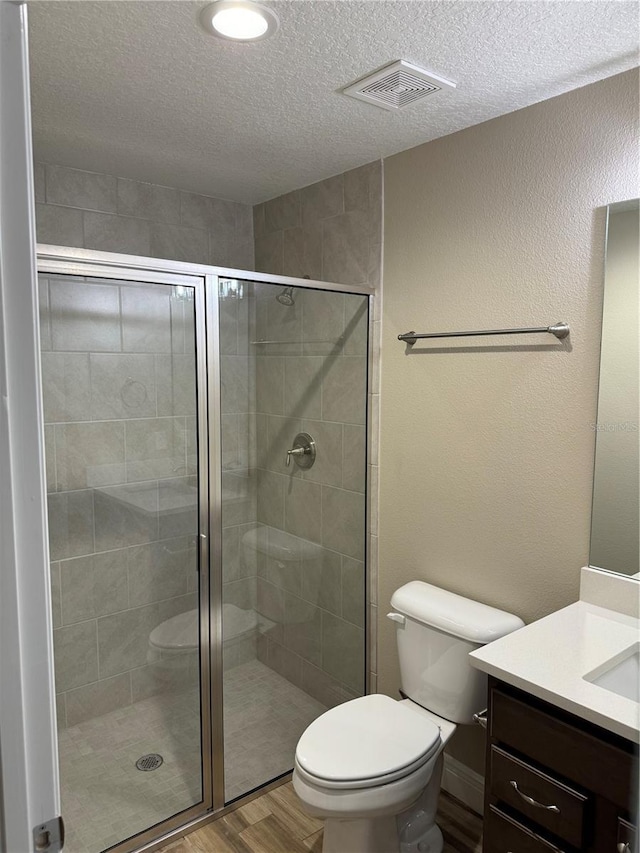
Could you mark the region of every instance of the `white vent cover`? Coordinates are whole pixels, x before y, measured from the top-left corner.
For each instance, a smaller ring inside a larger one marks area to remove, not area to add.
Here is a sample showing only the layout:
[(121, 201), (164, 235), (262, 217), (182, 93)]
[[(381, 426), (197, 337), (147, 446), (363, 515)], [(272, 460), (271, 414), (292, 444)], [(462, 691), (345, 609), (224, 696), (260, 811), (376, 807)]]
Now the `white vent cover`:
[(344, 94), (388, 110), (400, 109), (444, 88), (456, 88), (456, 84), (437, 75), (427, 71), (404, 60), (398, 60), (349, 85), (342, 90)]

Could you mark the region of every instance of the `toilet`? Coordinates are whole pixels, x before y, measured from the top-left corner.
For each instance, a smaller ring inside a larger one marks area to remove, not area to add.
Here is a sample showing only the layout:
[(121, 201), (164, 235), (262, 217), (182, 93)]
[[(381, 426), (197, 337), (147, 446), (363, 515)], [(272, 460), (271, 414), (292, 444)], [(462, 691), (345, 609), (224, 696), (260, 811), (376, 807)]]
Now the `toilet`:
[[(152, 665), (158, 688), (162, 689), (181, 688), (190, 683), (197, 683), (199, 676), (199, 609), (192, 609), (176, 615), (162, 622), (150, 632), (147, 659), (148, 664)], [(258, 624), (258, 617), (253, 609), (245, 610), (226, 602), (223, 606), (223, 656), (224, 668), (228, 669), (254, 659)]]
[(459, 724), (472, 724), (474, 715), (486, 707), (486, 675), (470, 667), (468, 653), (525, 625), (522, 620), (512, 614), (478, 603), (421, 581), (413, 581), (396, 590), (391, 599), (392, 612), (387, 615), (395, 622), (403, 699), (397, 700), (378, 694), (364, 696), (335, 707), (319, 717), (303, 733), (296, 748), (293, 786), (307, 812), (324, 821), (323, 853), (442, 853), (443, 836), (435, 821), (443, 764), (443, 750)]
[(305, 572), (308, 600), (315, 602), (320, 594), (321, 583), (319, 569), (324, 551), (320, 545), (277, 528), (261, 524), (245, 532), (241, 541), (244, 566), (258, 576), (266, 579), (280, 588), (287, 588), (295, 576)]

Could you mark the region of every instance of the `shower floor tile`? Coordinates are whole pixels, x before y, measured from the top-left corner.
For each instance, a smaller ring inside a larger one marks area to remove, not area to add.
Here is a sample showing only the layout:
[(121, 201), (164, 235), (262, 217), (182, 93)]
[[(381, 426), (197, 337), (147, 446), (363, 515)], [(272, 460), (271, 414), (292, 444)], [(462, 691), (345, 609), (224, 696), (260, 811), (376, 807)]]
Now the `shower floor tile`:
[(291, 770), (297, 741), (307, 726), (327, 708), (257, 660), (230, 670), (225, 675), (224, 723), (225, 735), (225, 793), (227, 802), (278, 776)]
[[(161, 694), (59, 732), (62, 811), (66, 827), (65, 850), (69, 853), (97, 853), (200, 801), (200, 732), (198, 694), (193, 690), (178, 694)], [(307, 725), (326, 709), (322, 705), (259, 661), (252, 661), (225, 672), (224, 710), (226, 771), (225, 790), (227, 802), (293, 768), (294, 746)], [(135, 768), (136, 759), (146, 753), (161, 753), (165, 763), (156, 770), (144, 773)]]

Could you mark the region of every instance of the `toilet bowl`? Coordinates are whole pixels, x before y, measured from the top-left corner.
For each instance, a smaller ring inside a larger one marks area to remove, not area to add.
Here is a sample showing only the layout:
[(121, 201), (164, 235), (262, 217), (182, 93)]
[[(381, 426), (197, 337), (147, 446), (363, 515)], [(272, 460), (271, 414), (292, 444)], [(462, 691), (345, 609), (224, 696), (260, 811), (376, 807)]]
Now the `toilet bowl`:
[[(434, 823), (442, 764), (442, 750), (456, 728), (455, 724), (442, 720), (408, 700), (397, 701), (379, 693), (354, 699), (329, 711), (311, 724), (300, 739), (296, 752), (294, 772), (294, 788), (310, 814), (325, 819), (324, 853), (342, 853), (346, 850), (373, 853), (388, 853), (401, 849), (419, 849), (405, 846), (412, 835), (419, 831), (420, 851), (437, 850), (441, 835)], [(404, 847), (400, 849), (396, 816), (405, 813)], [(425, 839), (424, 825), (430, 836)], [(430, 838), (436, 846), (427, 846)]]
[(459, 723), (471, 723), (473, 714), (485, 709), (486, 676), (469, 666), (467, 653), (524, 625), (520, 618), (453, 594), (417, 580), (400, 588), (393, 594), (391, 619), (396, 623), (403, 700), (375, 694), (355, 699), (329, 710), (308, 727), (297, 744), (292, 785), (307, 812), (325, 821), (322, 853), (441, 853), (444, 842), (435, 821), (443, 764), (443, 750)]
[[(197, 682), (199, 675), (199, 609), (192, 609), (173, 616), (156, 626), (150, 633), (147, 660), (152, 667), (160, 688), (183, 687), (187, 684)], [(226, 669), (255, 658), (255, 650), (258, 622), (258, 617), (254, 610), (245, 610), (227, 602), (223, 607), (223, 660)]]

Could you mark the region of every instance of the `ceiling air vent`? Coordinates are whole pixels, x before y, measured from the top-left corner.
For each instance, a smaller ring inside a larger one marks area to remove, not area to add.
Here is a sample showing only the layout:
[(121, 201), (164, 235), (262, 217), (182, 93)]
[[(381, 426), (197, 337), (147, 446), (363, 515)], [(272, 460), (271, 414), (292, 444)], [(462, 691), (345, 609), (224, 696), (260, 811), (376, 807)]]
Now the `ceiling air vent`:
[(455, 89), (457, 84), (403, 60), (398, 60), (377, 70), (343, 89), (343, 94), (362, 100), (387, 110), (399, 110), (444, 88)]

